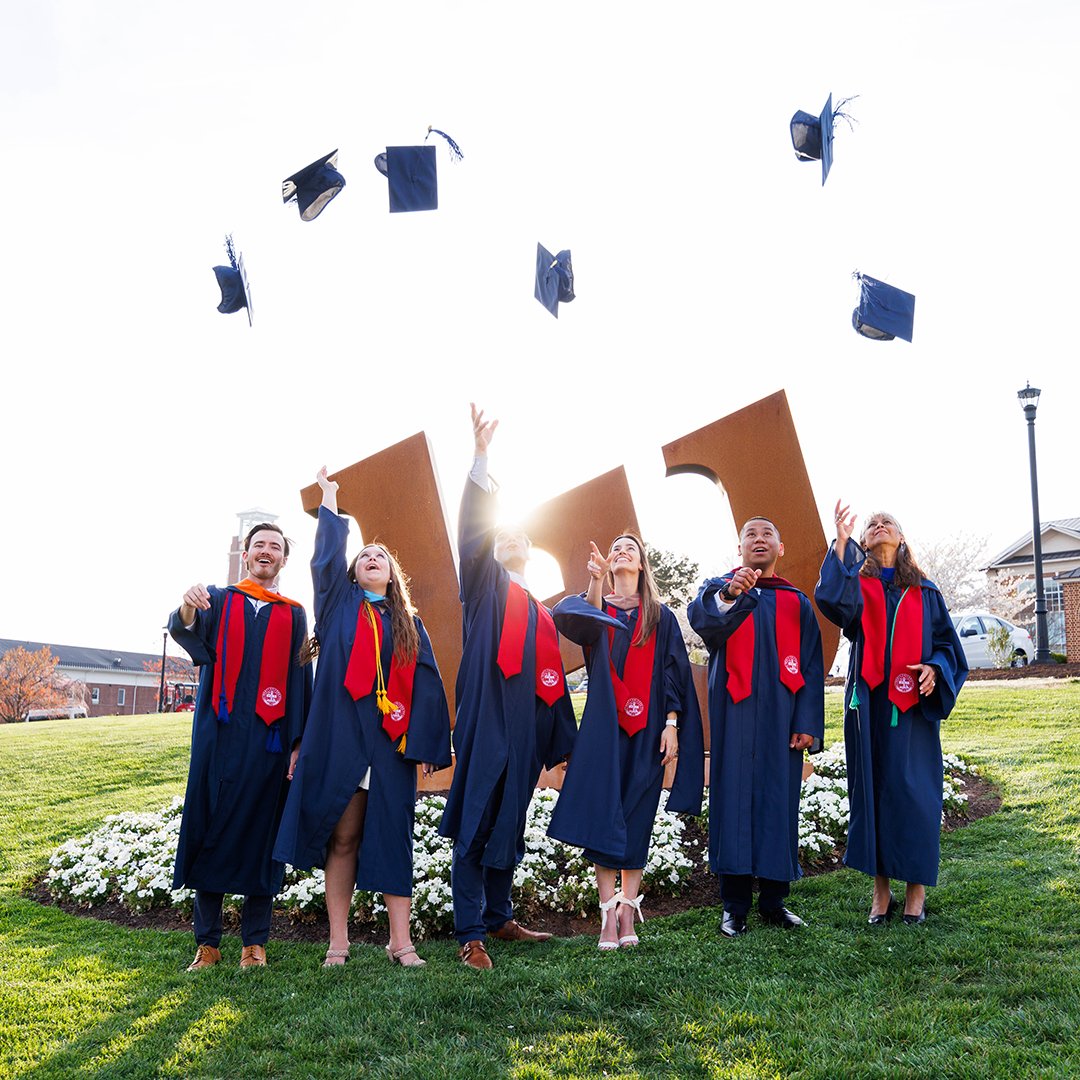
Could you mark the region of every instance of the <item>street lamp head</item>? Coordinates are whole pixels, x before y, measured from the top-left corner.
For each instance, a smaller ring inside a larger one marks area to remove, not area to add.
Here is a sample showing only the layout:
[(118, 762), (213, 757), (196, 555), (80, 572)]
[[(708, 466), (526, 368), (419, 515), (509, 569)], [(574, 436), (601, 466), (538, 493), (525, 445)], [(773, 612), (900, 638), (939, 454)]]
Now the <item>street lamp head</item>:
[(1041, 392), (1040, 389), (1031, 387), (1029, 381), (1025, 387), (1018, 392), (1017, 396), (1026, 414), (1029, 408), (1031, 411), (1032, 418), (1038, 405)]

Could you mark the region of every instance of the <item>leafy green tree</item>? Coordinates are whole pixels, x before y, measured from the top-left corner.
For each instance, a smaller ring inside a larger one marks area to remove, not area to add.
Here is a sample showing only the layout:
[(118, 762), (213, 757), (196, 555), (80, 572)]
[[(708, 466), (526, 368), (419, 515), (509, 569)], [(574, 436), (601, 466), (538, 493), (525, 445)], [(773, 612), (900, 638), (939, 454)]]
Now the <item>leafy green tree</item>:
[(700, 583), (699, 564), (687, 557), (653, 547), (648, 551), (648, 558), (659, 592), (661, 600), (674, 610), (685, 607), (696, 594)]

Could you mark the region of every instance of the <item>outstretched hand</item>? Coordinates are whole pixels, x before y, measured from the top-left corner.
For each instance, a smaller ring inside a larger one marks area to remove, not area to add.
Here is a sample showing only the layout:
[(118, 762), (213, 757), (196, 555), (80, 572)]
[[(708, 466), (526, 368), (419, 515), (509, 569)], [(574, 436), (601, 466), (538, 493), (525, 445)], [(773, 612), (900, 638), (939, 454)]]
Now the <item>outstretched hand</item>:
[(336, 494), (339, 488), (338, 482), (329, 479), (327, 467), (324, 465), (318, 472), (316, 478), (318, 485), (324, 493), (331, 492)]
[(842, 548), (852, 536), (857, 517), (854, 513), (850, 513), (850, 506), (842, 505), (842, 500), (838, 499), (834, 511), (834, 515), (836, 527), (837, 542)]
[(609, 559), (605, 558), (597, 546), (594, 541), (590, 541), (590, 555), (587, 567), (589, 573), (593, 579), (599, 580), (603, 580), (609, 571), (611, 563)]
[(470, 403), (475, 445), (475, 453), (479, 455), (486, 454), (489, 445), (499, 422), (497, 419), (485, 422), (483, 410), (478, 410), (475, 403)]
[(210, 595), (206, 587), (202, 583), (191, 586), (183, 595), (182, 606), (188, 607), (201, 610), (209, 610), (211, 607), (211, 602)]
[(727, 592), (733, 599), (748, 591), (756, 585), (758, 579), (761, 575), (761, 571), (752, 569), (748, 567), (740, 567), (733, 575), (726, 585)]

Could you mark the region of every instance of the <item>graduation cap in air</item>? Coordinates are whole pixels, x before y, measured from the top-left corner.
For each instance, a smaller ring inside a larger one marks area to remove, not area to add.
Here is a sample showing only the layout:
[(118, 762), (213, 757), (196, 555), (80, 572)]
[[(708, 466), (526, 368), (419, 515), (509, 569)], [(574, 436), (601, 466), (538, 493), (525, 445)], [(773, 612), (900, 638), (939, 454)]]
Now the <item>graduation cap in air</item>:
[(225, 237), (225, 246), (230, 262), (229, 266), (217, 266), (213, 267), (221, 293), (221, 301), (216, 310), (225, 314), (232, 314), (243, 308), (247, 309), (249, 325), (252, 325), (252, 303), (251, 292), (244, 265), (242, 254), (236, 254), (231, 234)]
[(557, 255), (553, 255), (538, 243), (537, 247), (534, 296), (553, 316), (558, 317), (558, 306), (560, 302), (567, 303), (575, 299), (573, 284), (574, 281), (570, 249), (559, 251)]
[(345, 185), (346, 181), (336, 168), (338, 151), (337, 149), (284, 180), (282, 186), (283, 204), (296, 199), (301, 219), (305, 221), (311, 221), (318, 217), (326, 206), (340, 191)]
[[(385, 153), (377, 155), (375, 159), (376, 168), (388, 179), (389, 205), (390, 212), (405, 212), (438, 209), (437, 169), (435, 145), (426, 144), (418, 146), (388, 146)], [(457, 143), (444, 132), (428, 127), (428, 138), (433, 132), (446, 139), (453, 160), (463, 160), (463, 155)]]
[(911, 343), (912, 339), (915, 296), (857, 271), (851, 275), (860, 282), (860, 298), (858, 307), (853, 311), (852, 322), (857, 332), (866, 337), (876, 340), (890, 340), (899, 337)]
[(834, 111), (831, 92), (825, 106), (818, 117), (800, 110), (795, 112), (790, 122), (790, 129), (793, 146), (798, 160), (803, 161), (820, 160), (822, 169), (822, 185), (826, 180), (833, 162), (834, 119), (842, 118), (850, 123), (852, 118), (842, 109), (852, 97), (843, 99)]

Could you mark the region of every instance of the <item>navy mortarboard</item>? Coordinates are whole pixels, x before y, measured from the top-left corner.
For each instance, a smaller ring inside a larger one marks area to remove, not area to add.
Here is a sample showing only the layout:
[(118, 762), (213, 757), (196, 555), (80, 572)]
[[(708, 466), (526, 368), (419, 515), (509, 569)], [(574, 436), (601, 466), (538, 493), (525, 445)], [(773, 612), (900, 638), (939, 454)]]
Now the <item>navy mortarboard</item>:
[(537, 246), (534, 297), (557, 318), (559, 302), (567, 303), (575, 299), (575, 295), (573, 285), (574, 281), (570, 249), (559, 251), (557, 255), (553, 255), (538, 242)]
[(242, 254), (236, 254), (231, 234), (225, 237), (225, 246), (230, 262), (230, 266), (217, 266), (213, 267), (221, 293), (221, 301), (216, 309), (220, 312), (228, 315), (246, 307), (250, 326), (253, 314), (251, 292), (244, 265)]
[(283, 203), (296, 199), (301, 219), (305, 221), (313, 221), (345, 185), (346, 181), (336, 168), (338, 151), (337, 149), (284, 180), (282, 186)]
[(860, 298), (858, 307), (853, 311), (852, 321), (856, 331), (866, 337), (877, 340), (890, 340), (899, 337), (911, 343), (912, 339), (915, 296), (857, 271), (852, 274), (860, 283)]
[[(436, 152), (434, 144), (417, 146), (387, 146), (386, 152), (375, 156), (375, 166), (388, 180), (389, 206), (390, 212), (405, 212), (438, 209), (438, 197)], [(463, 155), (457, 143), (447, 133), (428, 127), (428, 135), (435, 133), (446, 139), (453, 160), (461, 160)]]
[(831, 92), (823, 110), (817, 117), (800, 110), (795, 112), (790, 122), (790, 129), (793, 146), (798, 160), (803, 161), (821, 160), (823, 186), (832, 167), (833, 155), (834, 119), (843, 118), (850, 123), (851, 117), (841, 110), (852, 97), (843, 99), (834, 111)]

